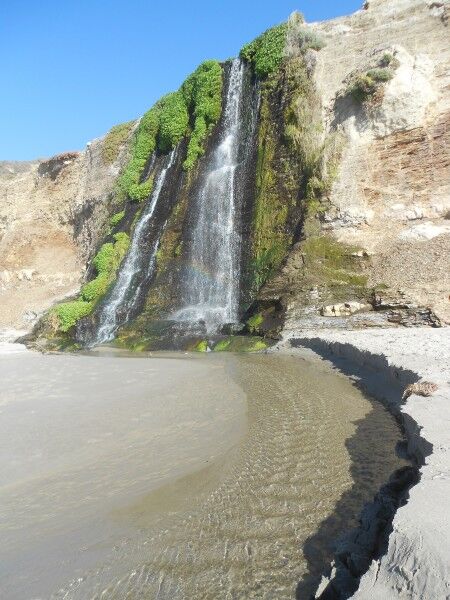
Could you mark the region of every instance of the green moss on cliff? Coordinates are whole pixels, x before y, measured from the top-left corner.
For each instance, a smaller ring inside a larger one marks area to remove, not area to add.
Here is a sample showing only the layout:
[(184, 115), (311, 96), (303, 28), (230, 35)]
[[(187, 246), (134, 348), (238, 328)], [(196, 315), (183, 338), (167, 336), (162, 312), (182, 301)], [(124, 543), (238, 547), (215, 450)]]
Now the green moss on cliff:
[(134, 201), (139, 202), (149, 197), (153, 189), (153, 176), (147, 180), (141, 183), (135, 183), (131, 185), (128, 191), (129, 198)]
[[(150, 185), (141, 181), (144, 170), (153, 152), (157, 149), (164, 153), (172, 149), (186, 136), (190, 137), (184, 168), (189, 170), (194, 167), (199, 156), (203, 155), (205, 139), (212, 127), (220, 119), (222, 104), (222, 69), (218, 61), (210, 60), (201, 64), (195, 72), (191, 74), (178, 90), (161, 98), (140, 120), (131, 148), (131, 157), (118, 182), (118, 187), (121, 194), (137, 201), (144, 199), (149, 195)], [(189, 123), (193, 124), (190, 131)]]
[(53, 326), (57, 331), (66, 332), (70, 330), (80, 319), (90, 314), (96, 305), (107, 292), (116, 275), (118, 269), (128, 249), (130, 240), (128, 235), (122, 232), (114, 235), (114, 243), (110, 242), (103, 244), (93, 260), (93, 264), (97, 274), (95, 278), (82, 287), (79, 298), (71, 302), (66, 302), (58, 305), (52, 309), (53, 316), (56, 316), (56, 323), (53, 321)]
[(188, 350), (196, 352), (206, 353), (208, 350), (208, 344), (207, 340), (199, 340), (189, 347)]
[(262, 314), (261, 313), (257, 313), (247, 320), (246, 324), (250, 332), (252, 333), (258, 330), (259, 326), (261, 325), (264, 320), (264, 318)]
[(268, 348), (268, 343), (259, 337), (251, 336), (231, 336), (225, 339), (219, 340), (213, 347), (213, 352), (258, 352)]
[(131, 158), (118, 181), (119, 188), (125, 196), (129, 195), (131, 187), (139, 184), (143, 172), (149, 158), (155, 149), (156, 145), (156, 138), (159, 127), (159, 107), (156, 105), (145, 113), (140, 122), (135, 135), (131, 151)]
[[(318, 287), (324, 302), (343, 301), (352, 298), (366, 298), (369, 294), (367, 287), (367, 277), (363, 270), (365, 259), (360, 257), (360, 248), (342, 243), (327, 234), (317, 234), (309, 237), (302, 241), (298, 249), (302, 257), (302, 270), (298, 272), (300, 279), (299, 283), (303, 283), (302, 289), (307, 293), (311, 288)], [(298, 298), (302, 294), (297, 293)]]
[(109, 223), (111, 228), (115, 227), (121, 222), (125, 215), (125, 209), (121, 211), (116, 213), (111, 216)]
[(120, 124), (113, 127), (111, 129), (105, 137), (102, 147), (102, 155), (103, 161), (107, 164), (113, 164), (117, 159), (121, 149), (127, 140), (135, 123), (133, 120), (129, 122)]
[(221, 115), (222, 103), (222, 90), (223, 82), (221, 65), (216, 61), (205, 61), (198, 68), (182, 85), (181, 90), (188, 109), (193, 119), (193, 128), (189, 142), (184, 168), (190, 171), (195, 165), (197, 160), (204, 152), (204, 143), (208, 133), (218, 121)]
[(283, 58), (286, 40), (287, 23), (283, 23), (269, 29), (241, 49), (240, 54), (241, 58), (251, 63), (257, 76), (262, 79), (275, 72), (279, 69)]
[(189, 121), (188, 111), (183, 94), (179, 91), (166, 95), (160, 102), (161, 107), (159, 121), (158, 142), (157, 144), (160, 151), (165, 152), (169, 151), (177, 145), (186, 133)]
[(57, 326), (59, 331), (66, 333), (82, 318), (88, 315), (92, 310), (93, 306), (91, 302), (80, 300), (62, 303), (53, 309), (54, 314), (58, 320)]
[(285, 85), (285, 69), (269, 76), (262, 86), (259, 121), (257, 162), (256, 169), (256, 195), (252, 223), (252, 254), (250, 268), (250, 286), (254, 294), (282, 263), (292, 242), (294, 232), (290, 217), (298, 202), (300, 181), (298, 156), (280, 136), (280, 129), (283, 125), (284, 117), (280, 109), (280, 89), (285, 96), (289, 92)]

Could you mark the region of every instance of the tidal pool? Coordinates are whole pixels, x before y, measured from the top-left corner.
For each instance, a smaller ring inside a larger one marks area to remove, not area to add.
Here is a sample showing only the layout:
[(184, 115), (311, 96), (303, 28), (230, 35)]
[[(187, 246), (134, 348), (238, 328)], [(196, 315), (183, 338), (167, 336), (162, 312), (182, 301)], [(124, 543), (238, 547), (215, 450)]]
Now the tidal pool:
[(401, 434), (395, 421), (380, 404), (370, 400), (347, 379), (322, 362), (281, 355), (173, 355), (132, 357), (116, 353), (84, 355), (42, 355), (27, 352), (0, 356), (0, 538), (0, 596), (6, 600), (47, 598), (177, 599), (294, 599), (297, 582), (320, 572), (331, 558), (331, 542), (344, 529), (353, 525), (364, 502), (370, 499), (394, 470), (404, 464), (394, 451)]

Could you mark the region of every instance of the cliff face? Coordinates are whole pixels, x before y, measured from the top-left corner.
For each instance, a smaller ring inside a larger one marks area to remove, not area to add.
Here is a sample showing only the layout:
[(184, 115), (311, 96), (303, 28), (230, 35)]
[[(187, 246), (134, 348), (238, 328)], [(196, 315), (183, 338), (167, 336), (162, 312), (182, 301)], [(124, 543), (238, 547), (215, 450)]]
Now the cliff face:
[[(427, 2), (423, 0), (370, 0), (364, 9), (351, 16), (311, 26), (324, 37), (326, 44), (317, 55), (315, 80), (322, 102), (324, 123), (328, 132), (339, 131), (342, 135), (342, 152), (337, 175), (321, 219), (320, 230), (339, 241), (359, 247), (367, 257), (361, 259), (368, 286), (389, 287), (389, 296), (430, 307), (445, 321), (450, 321), (450, 85), (449, 2)], [(266, 291), (267, 295), (283, 294), (288, 306), (288, 320), (292, 326), (305, 315), (305, 305), (319, 307), (323, 300), (332, 302), (334, 298), (321, 298), (321, 290), (312, 286), (308, 297), (300, 265), (307, 255), (300, 244), (293, 250), (281, 275)], [(385, 84), (383, 96), (375, 106), (364, 106), (345, 92), (354, 73), (365, 73), (387, 52), (395, 56), (396, 66), (393, 78)]]
[[(329, 316), (371, 310), (372, 304), (430, 308), (444, 321), (450, 321), (450, 268), (450, 87), (449, 0), (430, 2), (422, 0), (369, 0), (363, 9), (351, 16), (297, 28), (295, 20), (289, 25), (283, 62), (275, 70), (258, 58), (258, 44), (243, 49), (243, 60), (255, 61), (252, 94), (258, 89), (258, 118), (252, 171), (245, 176), (245, 195), (239, 226), (243, 237), (241, 283), (242, 311), (255, 301), (248, 314), (283, 309), (288, 328), (300, 323), (315, 326), (343, 324)], [(0, 172), (0, 327), (31, 328), (34, 318), (58, 300), (79, 290), (82, 281), (93, 277), (89, 259), (111, 231), (132, 232), (139, 209), (136, 204), (151, 189), (152, 165), (147, 161), (144, 173), (136, 168), (137, 154), (124, 172), (129, 200), (117, 199), (117, 179), (129, 157), (129, 143), (134, 131), (130, 125), (115, 151), (110, 154), (108, 137), (90, 143), (85, 151), (29, 163), (1, 163)], [(178, 280), (186, 269), (186, 254), (193, 212), (189, 206), (221, 126), (215, 115), (209, 126), (211, 133), (205, 143), (201, 120), (193, 121), (196, 85), (217, 85), (203, 77), (208, 68), (215, 78), (219, 65), (207, 63), (176, 92), (148, 113), (148, 120), (142, 130), (143, 143), (155, 146), (154, 127), (158, 127), (156, 171), (166, 152), (189, 132), (180, 146), (176, 179), (162, 194), (159, 220), (164, 228), (157, 256), (155, 279), (141, 305), (143, 325), (168, 304), (176, 303)], [(125, 217), (118, 230), (107, 226), (110, 216), (124, 207)], [(363, 315), (354, 318), (356, 326), (382, 322), (376, 317)], [(276, 41), (286, 32), (279, 27), (260, 46)], [(199, 165), (188, 172), (182, 170), (182, 161), (194, 163), (200, 155)], [(307, 52), (300, 50), (306, 27), (309, 46)], [(158, 110), (165, 113), (160, 124)], [(403, 318), (393, 313), (392, 321)], [(207, 155), (202, 159), (201, 143)]]
[(0, 328), (30, 329), (38, 316), (55, 302), (78, 291), (87, 263), (105, 230), (108, 215), (111, 211), (114, 184), (127, 153), (127, 143), (123, 144), (112, 162), (104, 158), (104, 138), (89, 143), (83, 152), (69, 152), (49, 159), (29, 162), (0, 162)]

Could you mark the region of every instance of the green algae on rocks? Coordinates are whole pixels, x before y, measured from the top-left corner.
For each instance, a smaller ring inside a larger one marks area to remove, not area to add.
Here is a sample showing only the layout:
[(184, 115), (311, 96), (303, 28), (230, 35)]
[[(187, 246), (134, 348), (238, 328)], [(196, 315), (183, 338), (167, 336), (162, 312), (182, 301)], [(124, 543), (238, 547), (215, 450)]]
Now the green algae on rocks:
[(117, 273), (119, 267), (128, 249), (130, 241), (129, 236), (125, 233), (121, 232), (113, 236), (114, 242), (108, 242), (102, 245), (92, 262), (96, 272), (96, 277), (81, 288), (80, 296), (77, 300), (62, 303), (51, 309), (51, 313), (57, 318), (51, 322), (53, 326), (58, 331), (65, 333), (74, 327), (80, 319), (90, 314), (96, 305), (104, 296), (107, 292)]

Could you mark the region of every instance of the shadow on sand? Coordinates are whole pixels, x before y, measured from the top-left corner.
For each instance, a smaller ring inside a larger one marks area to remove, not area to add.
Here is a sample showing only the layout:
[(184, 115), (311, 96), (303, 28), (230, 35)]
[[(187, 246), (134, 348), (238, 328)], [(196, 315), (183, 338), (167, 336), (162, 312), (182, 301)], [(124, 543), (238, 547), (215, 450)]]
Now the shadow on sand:
[[(383, 434), (377, 427), (377, 411), (372, 410), (364, 419), (357, 421), (355, 434), (345, 442), (351, 461), (350, 471), (353, 481), (351, 489), (344, 493), (330, 516), (324, 520), (317, 531), (306, 540), (303, 550), (309, 573), (297, 584), (296, 595), (297, 600), (316, 598), (323, 600), (343, 600), (349, 598), (358, 588), (360, 578), (368, 569), (372, 560), (381, 557), (387, 550), (389, 536), (392, 530), (392, 523), (396, 510), (407, 502), (410, 488), (419, 481), (419, 468), (413, 461), (391, 474), (386, 471), (387, 466), (380, 463), (379, 475), (382, 481), (388, 481), (379, 490), (373, 500), (373, 479), (367, 465), (373, 465), (375, 458), (373, 448), (379, 445), (379, 436)], [(402, 385), (395, 382), (386, 370), (386, 378), (383, 373), (383, 358), (373, 356), (377, 369), (363, 368), (352, 362), (331, 353), (319, 339), (291, 340), (292, 347), (308, 348), (330, 361), (339, 371), (355, 380), (355, 384), (369, 394), (372, 402), (382, 401), (398, 419), (402, 402), (402, 393), (405, 382), (412, 383), (418, 380), (417, 374), (402, 370), (401, 377)], [(395, 452), (403, 459), (407, 460), (406, 441), (400, 441), (393, 447), (384, 450)], [(365, 355), (369, 363), (371, 355)]]

